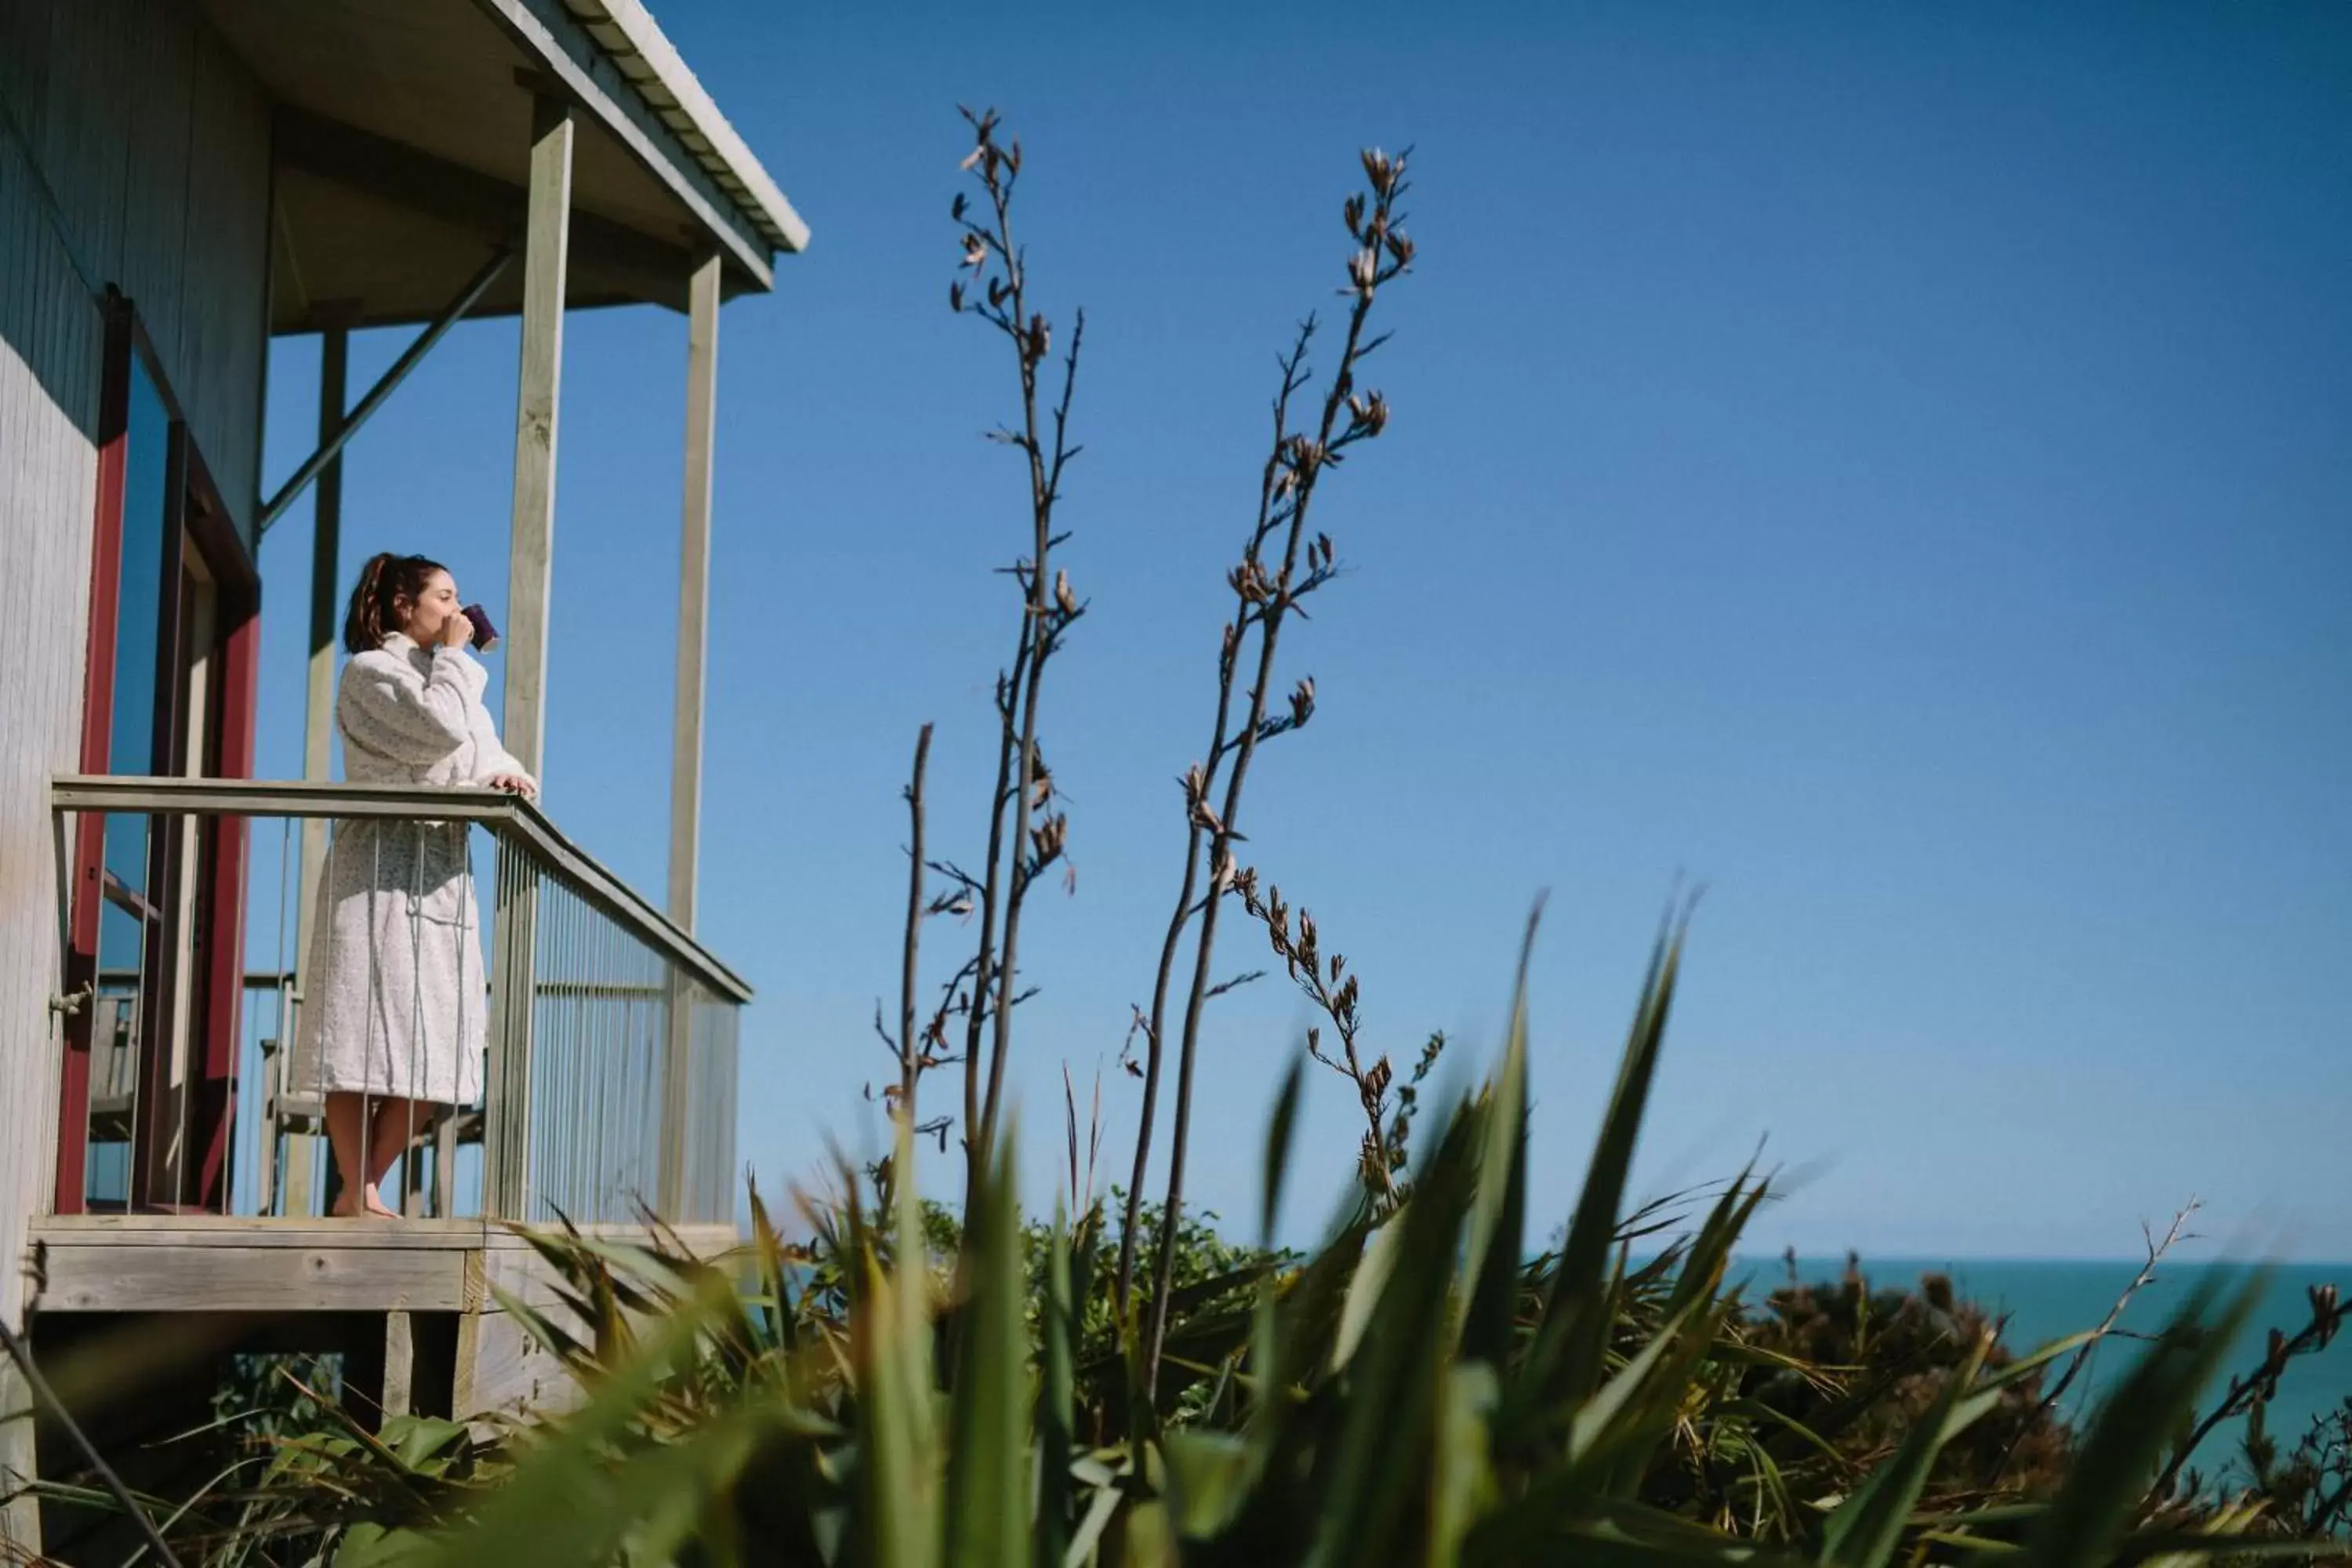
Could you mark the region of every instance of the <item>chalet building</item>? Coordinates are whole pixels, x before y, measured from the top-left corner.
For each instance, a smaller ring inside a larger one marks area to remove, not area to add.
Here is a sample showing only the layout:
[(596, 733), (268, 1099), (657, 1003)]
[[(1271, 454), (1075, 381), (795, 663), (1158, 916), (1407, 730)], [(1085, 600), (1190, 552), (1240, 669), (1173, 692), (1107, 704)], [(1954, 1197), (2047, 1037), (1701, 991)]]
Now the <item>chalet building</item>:
[[(23, 1354), (0, 1358), (0, 1488), (81, 1468), (75, 1431), (128, 1452), (146, 1431), (103, 1392), (39, 1400), (43, 1373), (110, 1342), (212, 1347), (202, 1365), (132, 1357), (154, 1379), (209, 1379), (232, 1348), (331, 1351), (355, 1410), (473, 1413), (531, 1399), (546, 1374), (493, 1293), (536, 1288), (509, 1222), (634, 1226), (650, 1214), (713, 1246), (733, 1237), (736, 1020), (751, 992), (694, 934), (717, 332), (721, 300), (772, 289), (778, 258), (805, 247), (808, 230), (638, 0), (0, 0), (0, 1318)], [(677, 311), (686, 426), (670, 868), (665, 889), (629, 887), (533, 805), (490, 793), (335, 783), (332, 714), (341, 598), (341, 452), (458, 321), (512, 317), (520, 343), (501, 735), (536, 772), (543, 726), (565, 310), (625, 304)], [(394, 1220), (331, 1220), (320, 1098), (292, 1065), (318, 876), (352, 825), (456, 824), (469, 840), (487, 962), (485, 1086), (478, 1100), (402, 1130)], [(310, 699), (301, 779), (253, 779), (256, 680), (263, 590), (275, 615), (308, 619)], [(323, 367), (315, 453), (288, 477), (262, 473), (264, 384), (272, 338), (315, 337)], [(413, 331), (412, 344), (372, 387), (347, 384), (348, 334), (385, 326)], [(263, 584), (259, 543), (272, 526), (315, 529), (312, 579)], [(22, 1501), (0, 1511), (0, 1558), (76, 1530), (67, 1514)], [(289, 887), (303, 889), (279, 968), (253, 959)]]

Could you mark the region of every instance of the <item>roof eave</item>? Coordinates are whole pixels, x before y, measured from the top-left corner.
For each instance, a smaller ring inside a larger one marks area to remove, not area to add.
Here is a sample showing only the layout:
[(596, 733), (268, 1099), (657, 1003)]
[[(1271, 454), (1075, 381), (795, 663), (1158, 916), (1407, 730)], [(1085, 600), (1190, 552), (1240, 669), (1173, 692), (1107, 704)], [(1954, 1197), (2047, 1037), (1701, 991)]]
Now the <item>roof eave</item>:
[[(720, 115), (639, 4), (631, 18), (634, 56), (619, 56), (561, 0), (476, 0), (485, 13), (537, 61), (669, 191), (752, 288), (764, 290), (773, 288), (772, 258), (777, 250), (797, 251), (806, 247), (809, 230)], [(652, 68), (651, 80), (677, 100), (686, 129), (660, 111), (622, 62), (633, 58)], [(760, 192), (772, 193), (772, 206)]]
[(641, 0), (564, 0), (569, 9), (588, 29), (665, 123), (675, 132), (720, 184), (745, 207), (782, 250), (797, 253), (806, 248), (811, 233), (786, 196), (708, 94)]

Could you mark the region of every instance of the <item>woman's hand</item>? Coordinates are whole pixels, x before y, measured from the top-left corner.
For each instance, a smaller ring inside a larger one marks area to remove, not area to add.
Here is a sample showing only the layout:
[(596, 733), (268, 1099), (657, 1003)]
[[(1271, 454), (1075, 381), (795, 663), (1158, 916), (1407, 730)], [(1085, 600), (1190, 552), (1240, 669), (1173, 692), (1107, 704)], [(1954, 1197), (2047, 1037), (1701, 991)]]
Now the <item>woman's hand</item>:
[(442, 647), (456, 648), (465, 647), (472, 639), (473, 628), (471, 619), (461, 611), (452, 611), (443, 622), (437, 641)]
[(491, 775), (486, 782), (488, 787), (530, 799), (536, 796), (536, 786), (532, 781), (521, 775), (503, 773)]

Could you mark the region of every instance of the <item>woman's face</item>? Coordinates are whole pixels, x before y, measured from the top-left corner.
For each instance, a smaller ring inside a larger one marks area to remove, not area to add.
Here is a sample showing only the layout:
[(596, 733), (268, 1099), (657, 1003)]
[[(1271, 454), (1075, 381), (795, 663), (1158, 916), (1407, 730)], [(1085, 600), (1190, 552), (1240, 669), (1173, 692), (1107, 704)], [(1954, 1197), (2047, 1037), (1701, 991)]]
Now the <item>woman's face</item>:
[(400, 629), (421, 647), (431, 647), (436, 643), (449, 617), (459, 611), (459, 600), (453, 578), (445, 571), (435, 571), (415, 600), (395, 605), (395, 609), (405, 608), (404, 618)]

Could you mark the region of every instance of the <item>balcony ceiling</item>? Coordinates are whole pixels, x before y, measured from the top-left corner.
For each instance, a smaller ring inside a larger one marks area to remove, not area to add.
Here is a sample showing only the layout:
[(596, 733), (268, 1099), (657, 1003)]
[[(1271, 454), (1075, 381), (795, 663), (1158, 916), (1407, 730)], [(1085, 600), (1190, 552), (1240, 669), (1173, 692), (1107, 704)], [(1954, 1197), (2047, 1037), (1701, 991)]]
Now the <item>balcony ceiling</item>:
[[(679, 306), (695, 259), (715, 247), (725, 258), (728, 292), (769, 288), (772, 257), (805, 245), (807, 230), (635, 0), (200, 0), (206, 16), (278, 101), (272, 331), (426, 321), (437, 314), (500, 243), (519, 236), (535, 92), (548, 89), (577, 104), (569, 302), (574, 307), (643, 301)], [(520, 310), (522, 268), (510, 266), (475, 310), (478, 316)]]

